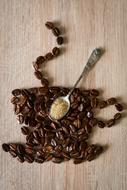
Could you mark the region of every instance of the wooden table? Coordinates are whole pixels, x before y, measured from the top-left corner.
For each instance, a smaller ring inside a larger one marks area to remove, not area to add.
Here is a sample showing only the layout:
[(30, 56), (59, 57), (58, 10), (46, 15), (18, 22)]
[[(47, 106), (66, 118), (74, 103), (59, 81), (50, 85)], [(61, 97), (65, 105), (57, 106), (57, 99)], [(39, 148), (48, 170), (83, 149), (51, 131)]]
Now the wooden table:
[[(10, 104), (11, 90), (18, 87), (26, 87), (27, 88), (40, 85), (39, 81), (34, 77), (33, 72), (32, 63), (38, 55), (43, 55), (52, 49), (56, 45), (56, 41), (51, 32), (46, 29), (44, 25), (47, 20), (56, 22), (60, 26), (65, 38), (65, 42), (63, 54), (57, 58), (51, 61), (46, 65), (45, 70), (53, 80), (53, 85), (57, 85), (72, 86), (79, 75), (86, 61), (92, 50), (96, 47), (104, 47), (105, 53), (101, 59), (89, 74), (86, 80), (83, 80), (80, 84), (81, 87), (92, 88), (98, 88), (102, 90), (104, 99), (113, 96), (120, 98), (123, 103), (127, 102), (127, 19), (127, 0), (0, 0), (0, 86), (1, 90), (0, 105), (0, 145), (4, 142), (21, 142), (25, 141), (24, 137), (21, 135), (20, 128), (16, 121), (16, 117), (13, 113), (12, 105)], [(91, 162), (86, 162), (75, 166), (71, 161), (58, 165), (50, 162), (41, 165), (37, 164), (21, 164), (0, 149), (0, 189), (3, 190), (91, 190), (127, 190), (127, 120), (125, 116), (119, 124), (111, 128), (100, 129), (96, 129), (91, 139), (92, 143), (98, 143), (107, 147), (106, 151), (97, 159)], [(104, 118), (111, 118), (115, 112), (114, 106), (105, 110), (100, 113)]]

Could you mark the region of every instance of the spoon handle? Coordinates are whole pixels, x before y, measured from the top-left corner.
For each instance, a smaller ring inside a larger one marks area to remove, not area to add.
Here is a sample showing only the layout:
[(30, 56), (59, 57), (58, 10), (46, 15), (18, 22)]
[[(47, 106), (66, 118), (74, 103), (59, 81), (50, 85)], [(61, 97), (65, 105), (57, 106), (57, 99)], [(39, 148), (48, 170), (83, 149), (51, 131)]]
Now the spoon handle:
[(91, 68), (100, 58), (102, 54), (102, 50), (97, 48), (95, 49), (94, 49), (89, 58), (86, 65), (85, 66), (81, 74), (76, 82), (72, 88), (69, 92), (67, 96), (69, 98), (72, 93), (79, 82), (82, 78)]

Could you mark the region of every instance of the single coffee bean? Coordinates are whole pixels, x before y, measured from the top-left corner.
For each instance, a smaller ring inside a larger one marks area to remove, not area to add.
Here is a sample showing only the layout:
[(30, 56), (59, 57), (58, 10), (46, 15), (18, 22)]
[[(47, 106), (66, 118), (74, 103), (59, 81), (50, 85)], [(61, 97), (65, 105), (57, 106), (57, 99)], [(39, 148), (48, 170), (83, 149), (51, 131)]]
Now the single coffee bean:
[(39, 94), (45, 96), (48, 92), (48, 87), (46, 86), (44, 87), (40, 87), (38, 90)]
[(75, 120), (73, 124), (79, 129), (81, 126), (81, 122), (78, 118), (77, 120)]
[(99, 91), (95, 89), (93, 89), (90, 91), (90, 95), (95, 96), (99, 96)]
[(123, 111), (123, 106), (121, 104), (117, 103), (116, 105), (115, 103), (116, 110), (119, 111)]
[(35, 152), (35, 151), (32, 147), (29, 147), (25, 148), (26, 155), (27, 154), (32, 154), (32, 156)]
[(21, 90), (19, 89), (15, 89), (12, 91), (12, 95), (15, 96), (19, 96), (21, 94)]
[(109, 105), (113, 105), (117, 102), (116, 98), (109, 98), (107, 101), (108, 106)]
[(54, 47), (52, 50), (52, 52), (54, 56), (58, 56), (60, 53), (60, 49), (58, 47)]
[(33, 163), (34, 159), (33, 157), (27, 154), (24, 156), (24, 160), (29, 163)]
[(111, 120), (107, 121), (107, 127), (111, 127), (115, 124), (115, 120), (113, 119), (109, 119)]
[(94, 154), (90, 154), (85, 158), (89, 161), (92, 161), (95, 157), (95, 155)]
[(46, 54), (45, 57), (46, 60), (51, 60), (53, 58), (53, 54), (50, 52)]
[(62, 158), (58, 157), (53, 157), (52, 160), (52, 162), (56, 163), (60, 163), (64, 160)]
[(24, 157), (22, 155), (18, 154), (17, 156), (17, 160), (21, 163), (25, 162), (24, 161)]
[(12, 155), (11, 156), (15, 158), (16, 156), (17, 158), (17, 153), (15, 151), (11, 150), (8, 152)]
[(107, 106), (107, 102), (105, 101), (101, 101), (101, 103), (100, 101), (98, 105), (100, 109), (102, 109), (106, 107)]
[(10, 149), (9, 145), (5, 143), (2, 144), (2, 149), (6, 152), (8, 152)]
[(16, 104), (20, 102), (20, 99), (19, 98), (14, 96), (14, 97), (11, 98), (11, 102), (12, 104)]
[(40, 164), (44, 162), (44, 158), (41, 156), (37, 156), (34, 160), (35, 162), (40, 163)]
[(42, 78), (42, 73), (39, 71), (35, 71), (34, 73), (37, 79), (41, 80)]
[(53, 34), (56, 36), (56, 37), (60, 35), (60, 30), (56, 27), (52, 29)]
[(83, 160), (81, 159), (75, 158), (77, 159), (74, 159), (73, 163), (75, 164), (79, 164), (83, 162)]
[(81, 103), (78, 107), (78, 111), (82, 112), (84, 108), (83, 103)]
[(49, 81), (47, 79), (43, 78), (42, 77), (41, 82), (42, 86), (45, 87), (43, 86), (48, 86), (49, 85)]
[(17, 152), (20, 154), (24, 154), (25, 153), (25, 149), (23, 145), (19, 144), (17, 146)]
[(12, 150), (16, 152), (17, 148), (17, 144), (11, 143), (9, 144), (10, 150)]
[(17, 120), (19, 124), (23, 124), (24, 120), (24, 116), (22, 115), (18, 115), (17, 118)]
[(97, 98), (92, 98), (91, 101), (91, 106), (92, 108), (96, 108), (98, 103)]
[(121, 113), (117, 113), (114, 115), (114, 119), (117, 120), (118, 120), (122, 117)]
[(40, 67), (38, 63), (37, 62), (33, 62), (33, 69), (34, 67), (35, 71), (38, 71)]
[(97, 120), (96, 118), (92, 118), (89, 122), (89, 125), (93, 126), (92, 127), (96, 125), (98, 121)]
[(100, 120), (100, 121), (97, 122), (99, 128), (104, 128), (105, 127), (105, 123), (104, 122)]
[(59, 36), (58, 38), (57, 36), (57, 41), (58, 45), (62, 45), (64, 40), (63, 41), (63, 37)]
[(47, 21), (45, 24), (45, 26), (49, 29), (53, 29), (54, 28), (54, 24), (51, 22)]
[(39, 56), (38, 58), (37, 56), (36, 62), (38, 65), (39, 67), (45, 60), (44, 56)]
[(21, 111), (21, 109), (20, 105), (16, 104), (14, 106), (14, 111), (17, 116)]

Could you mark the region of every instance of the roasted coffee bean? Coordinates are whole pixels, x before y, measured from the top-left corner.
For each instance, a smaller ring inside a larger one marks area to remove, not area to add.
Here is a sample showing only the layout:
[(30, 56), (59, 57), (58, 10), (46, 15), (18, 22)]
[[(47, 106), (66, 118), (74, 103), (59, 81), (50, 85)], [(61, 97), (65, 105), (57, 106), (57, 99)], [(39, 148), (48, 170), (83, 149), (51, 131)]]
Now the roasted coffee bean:
[(115, 120), (113, 119), (109, 119), (111, 120), (107, 121), (107, 127), (111, 127), (115, 124)]
[(21, 107), (17, 104), (15, 104), (14, 107), (14, 111), (17, 116), (21, 111)]
[(9, 152), (11, 155), (11, 156), (15, 158), (16, 156), (17, 158), (17, 154), (14, 150), (10, 150)]
[(99, 128), (104, 128), (105, 127), (105, 123), (104, 122), (100, 120), (100, 121), (97, 122)]
[(85, 150), (87, 146), (87, 142), (84, 141), (80, 143), (79, 150), (81, 151)]
[(83, 160), (81, 159), (76, 158), (78, 159), (74, 159), (73, 163), (75, 164), (79, 164), (83, 162)]
[(36, 62), (38, 65), (39, 67), (45, 60), (44, 56), (39, 56), (38, 58), (37, 56)]
[(10, 150), (16, 151), (17, 149), (17, 144), (11, 143), (9, 144)]
[(12, 96), (11, 102), (12, 104), (16, 104), (20, 102), (20, 99), (19, 98), (14, 96), (13, 98)]
[(107, 106), (107, 102), (105, 101), (101, 101), (101, 103), (100, 101), (98, 105), (100, 109), (102, 109), (106, 107)]
[(60, 30), (56, 27), (52, 29), (53, 34), (56, 36), (56, 37), (60, 35)]
[(15, 89), (12, 91), (12, 95), (15, 96), (19, 96), (21, 94), (21, 90), (19, 89)]
[(55, 139), (52, 139), (51, 141), (51, 145), (54, 147), (58, 146), (57, 145), (57, 141), (56, 143)]
[(23, 124), (24, 120), (24, 116), (22, 115), (18, 115), (17, 118), (17, 120), (19, 124)]
[(123, 106), (121, 104), (117, 103), (116, 105), (115, 103), (116, 110), (119, 111), (123, 111)]
[(41, 82), (42, 86), (45, 87), (43, 86), (48, 86), (49, 85), (49, 81), (47, 79), (43, 78), (42, 77)]
[(25, 149), (23, 145), (19, 144), (17, 146), (17, 152), (20, 154), (24, 154), (25, 153)]
[(81, 103), (78, 107), (78, 111), (82, 112), (84, 108), (83, 103)]
[(45, 57), (46, 60), (51, 60), (53, 58), (53, 54), (50, 52), (46, 54)]
[(78, 118), (80, 119), (84, 119), (86, 115), (86, 113), (85, 112), (81, 112), (80, 114), (79, 112)]
[(54, 28), (54, 24), (51, 22), (47, 21), (45, 24), (45, 26), (49, 29), (53, 29)]
[(37, 156), (34, 160), (35, 162), (40, 163), (40, 164), (44, 162), (44, 158), (41, 156)]
[(30, 120), (30, 117), (29, 116), (25, 116), (24, 121), (25, 124), (28, 125)]
[(122, 116), (122, 114), (120, 113), (116, 113), (114, 116), (115, 121), (116, 120), (119, 120)]
[(37, 79), (41, 80), (42, 78), (43, 77), (41, 72), (39, 71), (35, 71), (34, 74), (35, 75)]
[(108, 106), (109, 105), (113, 105), (117, 102), (116, 98), (109, 98), (107, 101)]
[(92, 98), (91, 101), (91, 106), (92, 108), (96, 108), (98, 103), (98, 102), (97, 98)]
[(44, 86), (46, 87), (40, 87), (38, 90), (40, 95), (44, 95), (45, 96), (48, 92), (48, 87)]
[(96, 125), (98, 121), (97, 120), (96, 118), (92, 118), (89, 122), (89, 125), (93, 126), (92, 127)]
[(24, 156), (24, 160), (29, 163), (33, 163), (34, 159), (33, 157), (27, 154)]
[(99, 146), (95, 148), (94, 153), (96, 155), (98, 155), (103, 152), (103, 148), (100, 146)]
[(94, 96), (98, 96), (99, 95), (99, 91), (95, 89), (93, 89), (90, 91), (90, 95)]
[(75, 127), (79, 129), (81, 126), (81, 122), (78, 118), (77, 120), (75, 120), (73, 124), (75, 125)]
[(33, 62), (33, 69), (34, 67), (35, 71), (38, 71), (40, 67), (38, 63), (37, 62)]
[(2, 145), (2, 149), (6, 152), (8, 152), (10, 149), (9, 145), (5, 143), (3, 144)]
[(52, 52), (54, 56), (58, 56), (60, 53), (60, 49), (58, 47), (54, 47), (52, 50)]
[(60, 163), (64, 160), (62, 158), (58, 157), (53, 157), (52, 160), (52, 162), (56, 163)]
[(64, 41), (63, 38), (64, 37), (59, 36), (58, 38), (57, 36), (57, 41), (58, 45), (62, 45)]
[(25, 162), (24, 161), (24, 157), (23, 156), (19, 154), (18, 156), (17, 154), (17, 160), (21, 163)]
[(90, 154), (85, 158), (89, 161), (92, 161), (95, 157), (95, 155), (94, 154)]

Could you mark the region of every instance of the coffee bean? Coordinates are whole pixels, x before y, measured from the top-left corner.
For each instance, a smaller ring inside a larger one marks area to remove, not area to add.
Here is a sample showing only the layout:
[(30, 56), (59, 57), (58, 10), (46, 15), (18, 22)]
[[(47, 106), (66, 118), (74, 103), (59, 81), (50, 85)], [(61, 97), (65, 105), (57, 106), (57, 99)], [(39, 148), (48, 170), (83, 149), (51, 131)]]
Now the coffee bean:
[(123, 111), (123, 106), (121, 104), (117, 103), (116, 105), (115, 103), (116, 110), (119, 111)]
[(45, 55), (45, 59), (49, 61), (50, 60), (53, 58), (53, 54), (50, 52)]
[(45, 96), (48, 92), (48, 87), (44, 86), (46, 87), (40, 87), (38, 90), (40, 95), (44, 95)]
[(109, 98), (107, 101), (108, 106), (109, 105), (113, 105), (117, 102), (116, 98)]
[(96, 118), (92, 118), (89, 122), (89, 125), (93, 126), (92, 127), (96, 125), (98, 121), (97, 120)]
[(41, 80), (42, 78), (42, 73), (39, 71), (35, 71), (34, 73), (37, 79)]
[(58, 47), (54, 47), (52, 50), (52, 52), (54, 56), (58, 56), (60, 53), (60, 49)]
[(94, 96), (98, 96), (99, 95), (99, 91), (95, 89), (93, 89), (90, 91), (90, 95)]
[(21, 124), (24, 122), (24, 116), (22, 115), (18, 115), (17, 118), (18, 123)]
[(114, 115), (114, 119), (117, 120), (118, 120), (122, 117), (121, 113), (117, 113)]
[(76, 128), (77, 126), (78, 130), (81, 126), (81, 122), (78, 118), (77, 120), (75, 120), (73, 124), (75, 125)]
[(10, 150), (11, 150), (16, 152), (17, 148), (17, 144), (11, 143), (9, 144)]
[(43, 86), (48, 86), (49, 85), (49, 81), (47, 79), (43, 78), (42, 77), (41, 82), (42, 86), (45, 87)]
[(58, 38), (57, 36), (57, 41), (58, 45), (62, 45), (64, 40), (63, 41), (63, 37), (59, 36)]
[(23, 145), (19, 144), (17, 146), (17, 152), (20, 154), (24, 154), (25, 153), (25, 149)]
[(91, 101), (91, 106), (92, 108), (96, 108), (98, 103), (97, 98), (92, 98)]
[(45, 60), (44, 56), (39, 56), (38, 58), (37, 56), (36, 62), (39, 67)]
[(16, 104), (20, 102), (20, 99), (19, 98), (14, 96), (13, 98), (12, 96), (11, 102), (12, 104)]
[(5, 143), (2, 144), (2, 149), (6, 152), (8, 152), (10, 149), (9, 145)]
[(111, 120), (107, 121), (107, 127), (111, 127), (115, 124), (115, 120), (113, 119), (109, 119)]
[(47, 21), (45, 24), (45, 26), (49, 29), (53, 29), (54, 28), (54, 24), (51, 22)]
[(12, 91), (12, 95), (15, 96), (19, 96), (21, 94), (21, 90), (19, 89), (15, 89)]
[(64, 160), (61, 158), (57, 157), (53, 157), (52, 160), (52, 162), (56, 163), (60, 163)]
[(105, 127), (105, 123), (104, 122), (100, 120), (100, 121), (97, 122), (99, 128), (104, 128)]
[(35, 162), (40, 163), (40, 164), (44, 162), (44, 158), (41, 156), (37, 156), (34, 160)]
[(107, 102), (105, 101), (101, 101), (101, 103), (100, 101), (98, 105), (100, 109), (105, 108), (107, 106)]
[(56, 27), (52, 29), (53, 34), (56, 36), (56, 37), (60, 35), (60, 30)]
[(32, 154), (32, 156), (35, 152), (33, 148), (32, 147), (29, 147), (25, 148), (26, 155), (27, 154)]
[(21, 111), (21, 107), (17, 104), (15, 104), (14, 107), (14, 111), (17, 116)]
[(29, 163), (33, 163), (34, 159), (33, 157), (27, 154), (24, 156), (24, 160)]
[(17, 160), (21, 163), (25, 162), (24, 161), (24, 157), (23, 156), (19, 154), (18, 156), (17, 154)]
[(84, 107), (82, 103), (78, 106), (78, 109), (81, 113), (83, 111)]
[(83, 160), (81, 159), (74, 159), (74, 163), (73, 161), (74, 164), (79, 164), (83, 162)]
[(33, 69), (34, 67), (35, 71), (38, 71), (40, 67), (38, 63), (37, 62), (33, 62)]
[(11, 150), (8, 152), (12, 155), (11, 156), (15, 158), (16, 156), (17, 158), (17, 153), (15, 151)]

